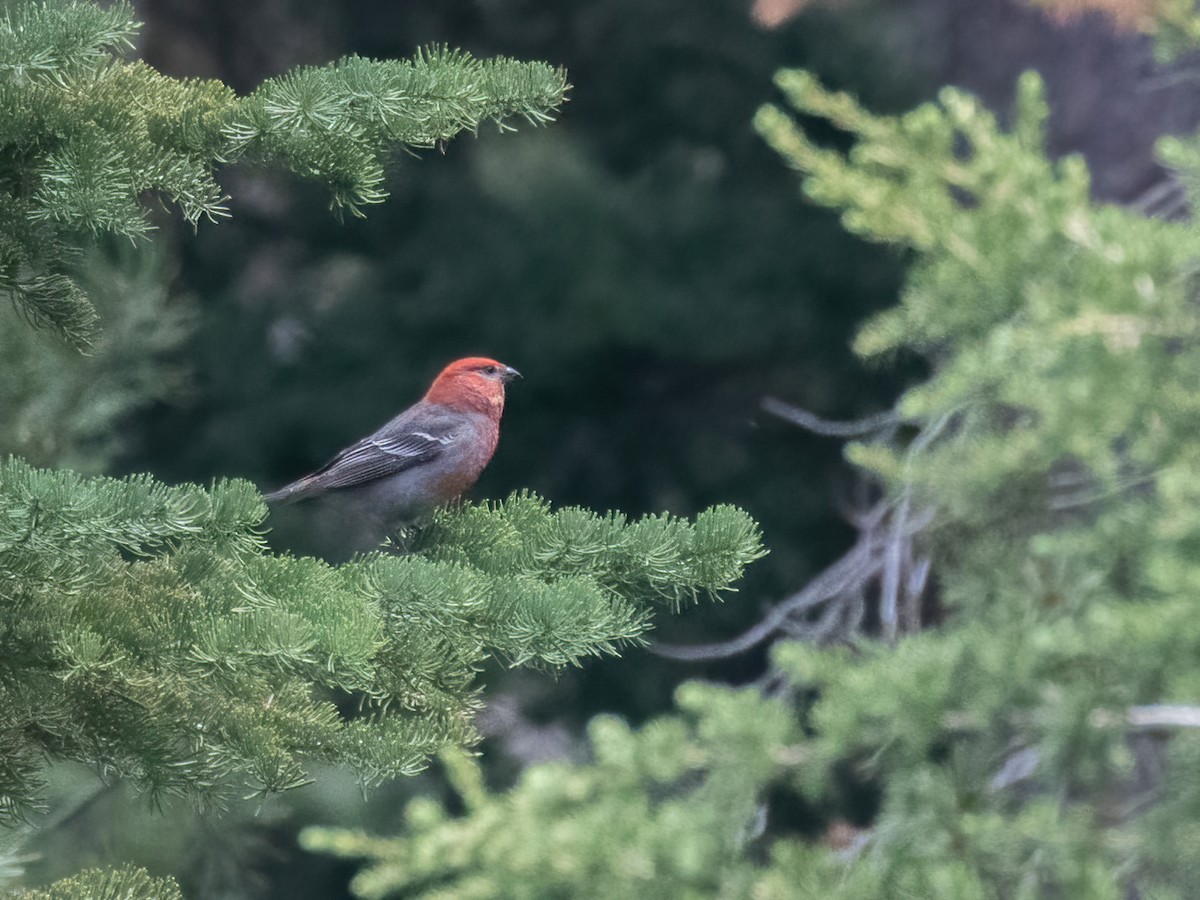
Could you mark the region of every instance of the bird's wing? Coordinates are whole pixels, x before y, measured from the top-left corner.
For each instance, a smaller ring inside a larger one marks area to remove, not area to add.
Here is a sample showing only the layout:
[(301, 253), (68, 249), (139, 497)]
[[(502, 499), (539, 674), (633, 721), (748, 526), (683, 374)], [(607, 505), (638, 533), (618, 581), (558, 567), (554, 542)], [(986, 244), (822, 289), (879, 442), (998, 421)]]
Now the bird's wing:
[(322, 467), (303, 480), (322, 490), (350, 487), (402, 472), (415, 466), (425, 464), (439, 457), (450, 444), (454, 443), (456, 436), (451, 430), (431, 429), (387, 434), (378, 433), (362, 440), (341, 451)]

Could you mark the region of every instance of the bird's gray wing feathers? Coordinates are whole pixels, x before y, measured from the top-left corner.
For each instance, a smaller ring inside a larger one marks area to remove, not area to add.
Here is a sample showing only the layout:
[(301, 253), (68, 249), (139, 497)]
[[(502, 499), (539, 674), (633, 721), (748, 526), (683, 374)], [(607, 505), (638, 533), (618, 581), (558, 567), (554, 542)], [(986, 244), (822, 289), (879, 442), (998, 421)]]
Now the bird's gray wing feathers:
[(266, 496), (267, 501), (274, 504), (286, 504), (306, 499), (334, 489), (358, 486), (433, 461), (461, 437), (451, 423), (433, 422), (422, 428), (405, 428), (403, 421), (393, 421), (372, 435), (342, 450), (316, 471)]
[(443, 453), (446, 447), (454, 441), (454, 434), (413, 431), (393, 436), (374, 436), (364, 439), (342, 451), (310, 477), (323, 489), (331, 489), (349, 487), (401, 472), (414, 466), (430, 462)]

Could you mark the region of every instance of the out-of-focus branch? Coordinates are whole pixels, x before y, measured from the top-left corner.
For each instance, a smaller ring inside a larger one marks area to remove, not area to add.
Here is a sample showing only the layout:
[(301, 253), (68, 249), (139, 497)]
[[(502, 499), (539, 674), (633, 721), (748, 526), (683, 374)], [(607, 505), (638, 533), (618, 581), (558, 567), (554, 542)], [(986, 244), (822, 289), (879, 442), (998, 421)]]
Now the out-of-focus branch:
[[(1161, 734), (1184, 728), (1200, 728), (1200, 706), (1167, 704), (1135, 705), (1124, 710), (1108, 709), (1094, 709), (1088, 719), (1090, 725), (1096, 728), (1123, 728), (1135, 733)], [(1042, 752), (1036, 747), (1028, 746), (1011, 753), (989, 783), (992, 790), (1004, 790), (1034, 775), (1042, 760)], [(959, 716), (947, 720), (947, 726), (962, 732), (964, 721)], [(964, 730), (978, 730), (974, 726)]]
[[(901, 632), (914, 632), (921, 627), (921, 606), (929, 582), (930, 560), (914, 552), (913, 541), (933, 520), (933, 509), (915, 510), (911, 496), (905, 491), (899, 500), (885, 499), (848, 518), (859, 531), (859, 538), (848, 552), (817, 575), (806, 586), (768, 610), (761, 621), (737, 637), (718, 643), (685, 646), (651, 643), (650, 651), (664, 658), (693, 662), (725, 659), (744, 653), (780, 635), (820, 643), (846, 639), (859, 631), (866, 616), (869, 597), (878, 595), (880, 628), (886, 641), (894, 642)], [(817, 435), (841, 438), (869, 436), (886, 439), (902, 420), (894, 410), (850, 422), (833, 422), (769, 396), (761, 401), (762, 410)], [(952, 417), (952, 412), (938, 421), (912, 444), (911, 452), (918, 452), (944, 429)], [(815, 610), (825, 607), (815, 618)]]
[[(914, 565), (911, 543), (914, 536), (930, 524), (932, 513), (896, 515), (890, 503), (881, 502), (859, 519), (860, 537), (848, 552), (820, 573), (802, 589), (770, 609), (760, 622), (736, 638), (719, 643), (685, 646), (652, 643), (649, 649), (658, 656), (684, 661), (708, 661), (729, 658), (749, 650), (781, 634), (816, 641), (829, 641), (858, 630), (865, 615), (865, 599), (871, 584), (884, 578), (889, 565), (895, 566), (896, 598), (902, 584), (905, 604), (904, 631), (919, 628), (920, 601), (928, 582), (928, 560), (922, 557)], [(809, 619), (812, 610), (829, 603), (829, 609), (814, 622)], [(899, 630), (898, 620), (891, 630)]]
[(807, 586), (772, 608), (760, 622), (738, 637), (728, 641), (704, 645), (680, 646), (652, 643), (649, 649), (658, 656), (685, 661), (717, 660), (732, 657), (751, 649), (788, 628), (789, 624), (804, 627), (803, 614), (835, 598), (864, 587), (877, 570), (879, 550), (877, 543), (868, 534), (846, 554), (813, 579)]
[(1200, 728), (1200, 706), (1190, 705), (1156, 704), (1130, 707), (1125, 716), (1126, 721), (1130, 728), (1139, 731), (1155, 731), (1179, 728)]
[(819, 435), (830, 437), (849, 438), (865, 436), (897, 425), (900, 420), (898, 414), (892, 411), (845, 422), (825, 420), (804, 409), (788, 404), (773, 397), (765, 397), (760, 404), (760, 408), (769, 414)]

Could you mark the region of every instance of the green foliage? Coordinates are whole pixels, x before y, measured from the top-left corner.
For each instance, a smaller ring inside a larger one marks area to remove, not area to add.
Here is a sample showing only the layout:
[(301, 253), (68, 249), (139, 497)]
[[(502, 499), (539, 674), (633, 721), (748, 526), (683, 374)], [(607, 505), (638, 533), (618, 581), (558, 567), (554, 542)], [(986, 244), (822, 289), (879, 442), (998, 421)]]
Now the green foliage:
[[(926, 439), (907, 448), (852, 447), (850, 457), (946, 509), (952, 520), (1024, 517), (1023, 532), (1046, 525), (1053, 511), (1088, 507), (1110, 495), (1121, 497), (1123, 516), (1139, 504), (1128, 492), (1158, 472), (1186, 464), (1193, 447), (1187, 424), (1195, 415), (1200, 373), (1195, 353), (1182, 352), (1196, 342), (1198, 324), (1189, 303), (1187, 264), (1194, 247), (1191, 228), (1089, 203), (1087, 170), (1077, 157), (1051, 163), (1041, 154), (1045, 106), (1037, 76), (1023, 77), (1014, 127), (1006, 134), (972, 98), (948, 88), (939, 101), (896, 119), (871, 117), (844, 95), (826, 93), (806, 73), (784, 72), (779, 83), (800, 111), (826, 118), (860, 138), (848, 157), (816, 146), (775, 107), (764, 108), (757, 121), (766, 138), (806, 174), (805, 192), (816, 201), (841, 209), (845, 226), (875, 240), (903, 245), (917, 252), (900, 304), (865, 325), (855, 346), (868, 357), (911, 348), (938, 361), (933, 377), (904, 395), (898, 407), (908, 421), (922, 425)], [(1074, 479), (1079, 489), (1048, 497), (1051, 473)]]
[(88, 252), (74, 272), (107, 325), (85, 356), (52, 336), (23, 326), (17, 311), (8, 304), (0, 305), (0, 356), (6, 363), (0, 383), (0, 447), (39, 465), (55, 464), (87, 473), (102, 472), (118, 454), (132, 450), (138, 442), (129, 423), (131, 414), (156, 402), (176, 400), (185, 393), (190, 381), (176, 354), (194, 322), (195, 307), (167, 287), (172, 270), (157, 248), (116, 247), (112, 252)]
[[(480, 61), (461, 51), (434, 48), (418, 52), (412, 61), (377, 61), (351, 57), (327, 67), (302, 69), (266, 82), (223, 118), (222, 135), (229, 143), (215, 150), (220, 158), (280, 162), (290, 170), (319, 178), (333, 187), (333, 205), (361, 215), (361, 206), (381, 202), (386, 196), (381, 148), (396, 145), (431, 147), (489, 119), (506, 129), (505, 120), (518, 115), (535, 124), (548, 122), (568, 89), (563, 72), (541, 63), (525, 64), (502, 58)], [(191, 148), (207, 136), (183, 129), (178, 137)]]
[(1158, 0), (1155, 6), (1153, 24), (1151, 30), (1155, 40), (1155, 54), (1160, 62), (1170, 62), (1177, 61), (1196, 51), (1200, 44), (1200, 14), (1191, 0)]
[[(850, 446), (849, 455), (883, 485), (891, 511), (929, 522), (915, 539), (937, 573), (935, 621), (892, 646), (859, 632), (847, 647), (783, 644), (774, 651), (773, 694), (680, 693), (680, 714), (652, 722), (639, 733), (597, 722), (591, 762), (534, 766), (507, 795), (462, 788), (467, 813), (455, 819), (425, 801), (411, 809), (406, 833), (383, 841), (329, 830), (306, 833), (307, 847), (369, 860), (354, 887), (361, 895), (548, 897), (595, 891), (602, 871), (632, 880), (616, 893), (689, 896), (912, 898), (1191, 896), (1200, 859), (1194, 785), (1200, 734), (1200, 625), (1195, 613), (1200, 506), (1196, 423), (1200, 376), (1194, 296), (1194, 229), (1090, 202), (1086, 169), (1078, 158), (1052, 162), (1043, 155), (1045, 104), (1037, 77), (1024, 76), (1011, 130), (958, 90), (899, 118), (877, 117), (804, 72), (783, 72), (778, 83), (799, 113), (829, 122), (854, 140), (848, 153), (827, 149), (777, 106), (764, 107), (756, 126), (804, 177), (806, 195), (841, 212), (847, 229), (911, 253), (911, 270), (898, 305), (865, 324), (855, 348), (868, 359), (914, 352), (929, 360), (930, 376), (899, 398), (897, 427)], [(719, 755), (729, 749), (744, 763), (744, 780), (724, 780)], [(591, 821), (590, 838), (536, 854)], [(750, 843), (722, 843), (758, 815)], [(807, 834), (799, 838), (786, 825), (798, 816)], [(686, 807), (677, 831), (666, 811)], [(1162, 704), (1187, 704), (1176, 718)]]
[[(38, 803), (40, 769), (46, 755), (88, 762), (108, 777), (125, 777), (156, 796), (180, 795), (218, 806), (240, 791), (266, 795), (306, 783), (303, 760), (350, 763), (368, 784), (418, 770), (438, 747), (474, 740), (470, 718), (477, 704), (474, 672), (487, 656), (499, 655), (517, 664), (566, 665), (636, 640), (649, 625), (650, 603), (663, 594), (657, 580), (670, 571), (690, 590), (711, 594), (729, 587), (728, 576), (761, 553), (757, 530), (739, 510), (715, 508), (692, 524), (654, 518), (633, 523), (550, 507), (528, 495), (486, 508), (445, 515), (420, 556), (371, 555), (336, 569), (315, 559), (265, 555), (260, 531), (267, 512), (255, 487), (239, 481), (171, 488), (143, 476), (117, 480), (40, 470), (12, 458), (0, 465), (0, 588), (5, 626), (0, 642), (0, 703), (8, 712), (0, 738), (0, 815), (10, 821), (25, 817)], [(479, 552), (473, 542), (482, 530), (504, 539)], [(360, 714), (348, 719), (340, 710), (356, 707)]]
[(122, 59), (138, 27), (129, 5), (48, 0), (18, 4), (0, 23), (0, 111), (7, 123), (0, 153), (0, 286), (31, 322), (52, 328), (77, 347), (88, 347), (96, 330), (97, 314), (67, 269), (81, 240), (107, 233), (136, 239), (152, 229), (142, 198), (150, 192), (177, 204), (184, 218), (193, 224), (227, 215), (226, 196), (214, 177), (216, 166), (240, 160), (278, 166), (328, 184), (334, 207), (361, 214), (361, 207), (384, 200), (383, 167), (387, 155), (397, 147), (429, 147), (491, 119), (501, 124), (517, 115), (535, 123), (548, 120), (568, 89), (563, 72), (541, 63), (522, 63), (501, 58), (481, 62), (462, 52), (431, 48), (404, 62), (349, 58), (327, 66), (302, 69), (268, 80), (243, 99), (218, 81), (172, 80), (141, 62)]
[[(896, 648), (852, 657), (792, 653), (792, 674), (820, 696), (812, 714), (821, 750), (809, 786), (817, 790), (837, 761), (854, 760), (860, 776), (885, 786), (885, 804), (876, 825), (878, 856), (924, 878), (957, 859), (989, 894), (1114, 896), (1123, 877), (1145, 889), (1168, 886), (1130, 863), (1153, 844), (1123, 810), (1139, 803), (1138, 773), (1159, 751), (1127, 735), (1124, 711), (1139, 704), (1196, 702), (1200, 631), (1191, 615), (1196, 535), (1195, 422), (1200, 385), (1194, 294), (1194, 229), (1089, 202), (1087, 170), (1076, 157), (1050, 163), (1042, 153), (1046, 108), (1037, 76), (1023, 76), (1012, 129), (1006, 133), (971, 97), (947, 88), (934, 103), (895, 119), (872, 116), (846, 96), (827, 92), (805, 73), (783, 72), (778, 82), (798, 111), (826, 119), (857, 139), (847, 156), (817, 147), (779, 108), (765, 107), (756, 123), (772, 145), (803, 173), (807, 196), (841, 210), (847, 228), (915, 252), (900, 304), (865, 325), (855, 346), (865, 356), (915, 350), (935, 363), (930, 378), (901, 397), (897, 409), (919, 437), (851, 445), (849, 457), (883, 477), (895, 499), (929, 509), (934, 521), (923, 543), (933, 552), (948, 624)], [(1175, 765), (1164, 775), (1168, 783), (1187, 775)], [(1013, 783), (1031, 794), (1020, 803)], [(941, 860), (928, 847), (945, 846)]]
[(309, 828), (300, 838), (307, 849), (368, 861), (350, 886), (357, 897), (374, 898), (397, 895), (437, 898), (666, 896), (688, 898), (746, 895), (754, 869), (743, 853), (756, 837), (759, 792), (788, 765), (788, 749), (798, 738), (797, 724), (786, 705), (757, 697), (754, 692), (690, 683), (678, 689), (681, 716), (654, 721), (636, 732), (615, 717), (599, 717), (589, 725), (592, 765), (547, 764), (527, 771), (511, 791), (496, 794), (485, 789), (476, 762), (459, 754), (443, 759), (468, 815), (452, 819), (431, 799), (412, 800), (406, 811), (407, 835), (387, 840), (338, 829)]
[(18, 891), (10, 895), (15, 900), (182, 900), (182, 894), (176, 882), (170, 878), (155, 878), (143, 869), (135, 867), (125, 867), (117, 870), (88, 869), (74, 876), (57, 881), (41, 889)]
[(675, 610), (711, 590), (710, 585), (730, 585), (748, 564), (764, 555), (753, 519), (732, 506), (718, 506), (700, 514), (692, 524), (671, 515), (650, 515), (632, 523), (620, 512), (601, 516), (580, 508), (566, 508), (550, 515), (548, 504), (528, 495), (520, 495), (499, 506), (479, 505), (467, 508), (461, 515), (445, 515), (421, 534), (417, 546), (439, 561), (469, 565), (494, 579), (508, 577), (569, 578), (586, 577), (614, 596), (640, 596), (670, 605)]

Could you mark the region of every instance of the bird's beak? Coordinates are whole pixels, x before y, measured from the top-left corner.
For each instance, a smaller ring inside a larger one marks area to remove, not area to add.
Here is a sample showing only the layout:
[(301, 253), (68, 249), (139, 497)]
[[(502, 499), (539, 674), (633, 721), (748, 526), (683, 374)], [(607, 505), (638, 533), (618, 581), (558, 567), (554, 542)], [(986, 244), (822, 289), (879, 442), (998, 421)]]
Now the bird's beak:
[(505, 366), (501, 375), (502, 381), (506, 383), (516, 378), (522, 377), (520, 372), (511, 366)]

